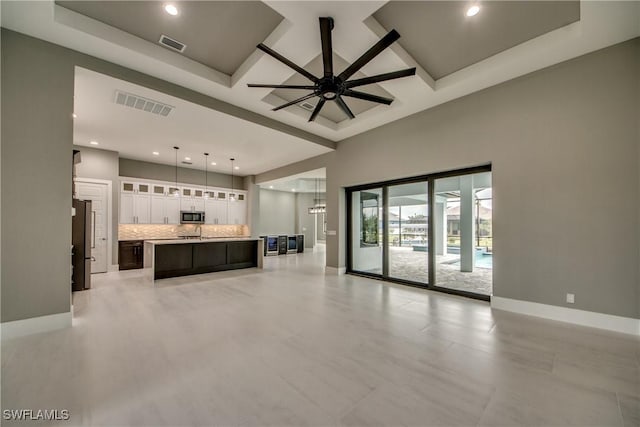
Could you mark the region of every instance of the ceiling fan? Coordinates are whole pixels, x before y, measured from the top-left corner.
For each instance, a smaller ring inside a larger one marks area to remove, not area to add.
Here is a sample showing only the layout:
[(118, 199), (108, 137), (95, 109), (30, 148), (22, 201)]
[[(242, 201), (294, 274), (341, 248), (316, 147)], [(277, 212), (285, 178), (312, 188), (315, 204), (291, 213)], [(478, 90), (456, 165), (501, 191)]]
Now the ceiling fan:
[(314, 85), (284, 85), (248, 84), (249, 87), (311, 90), (311, 93), (274, 108), (273, 112), (282, 109), (314, 97), (320, 98), (308, 121), (314, 121), (327, 101), (335, 101), (342, 111), (351, 119), (356, 117), (342, 98), (343, 96), (355, 98), (387, 105), (392, 103), (393, 99), (379, 96), (355, 90), (352, 88), (394, 79), (415, 75), (416, 67), (352, 80), (348, 79), (399, 38), (399, 33), (393, 29), (359, 58), (338, 75), (334, 75), (331, 32), (334, 26), (333, 18), (329, 17), (319, 17), (324, 75), (320, 79), (260, 42), (257, 48), (288, 66), (311, 81)]

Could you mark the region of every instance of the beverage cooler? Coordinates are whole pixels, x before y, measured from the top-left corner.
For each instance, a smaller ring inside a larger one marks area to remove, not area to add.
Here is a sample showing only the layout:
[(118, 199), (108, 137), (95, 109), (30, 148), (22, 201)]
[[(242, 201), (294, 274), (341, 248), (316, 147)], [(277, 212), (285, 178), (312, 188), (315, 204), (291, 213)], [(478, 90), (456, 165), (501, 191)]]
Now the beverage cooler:
[(297, 236), (295, 235), (291, 235), (287, 236), (287, 254), (295, 254), (298, 252), (297, 245)]

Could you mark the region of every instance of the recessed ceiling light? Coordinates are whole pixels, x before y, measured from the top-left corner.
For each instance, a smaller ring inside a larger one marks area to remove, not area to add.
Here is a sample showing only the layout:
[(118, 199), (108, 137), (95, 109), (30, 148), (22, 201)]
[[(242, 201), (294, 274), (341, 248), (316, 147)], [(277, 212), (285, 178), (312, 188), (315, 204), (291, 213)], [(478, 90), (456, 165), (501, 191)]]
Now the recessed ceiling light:
[(234, 168), (235, 170), (239, 170), (240, 169), (239, 166), (235, 166)]
[(268, 187), (271, 189), (275, 188), (271, 185), (271, 186)]
[(291, 189), (292, 193), (293, 192), (297, 191), (295, 189)]
[(192, 159), (189, 157), (185, 157), (184, 159), (185, 161), (189, 161)]
[(156, 151), (155, 150), (152, 154), (156, 156), (160, 155), (158, 154), (160, 153)]
[(470, 17), (474, 16), (479, 12), (480, 8), (480, 7), (476, 5), (472, 5), (474, 6), (469, 7), (466, 12), (466, 16)]
[(96, 141), (90, 141), (90, 144), (93, 145), (98, 145), (100, 144)]
[(175, 6), (171, 4), (168, 4), (164, 6), (164, 10), (169, 14), (173, 16), (175, 16), (178, 14), (178, 10)]
[(73, 113), (72, 112), (72, 116), (74, 119), (77, 118), (77, 114)]
[(211, 166), (212, 165), (214, 166), (218, 164), (215, 162), (211, 162)]

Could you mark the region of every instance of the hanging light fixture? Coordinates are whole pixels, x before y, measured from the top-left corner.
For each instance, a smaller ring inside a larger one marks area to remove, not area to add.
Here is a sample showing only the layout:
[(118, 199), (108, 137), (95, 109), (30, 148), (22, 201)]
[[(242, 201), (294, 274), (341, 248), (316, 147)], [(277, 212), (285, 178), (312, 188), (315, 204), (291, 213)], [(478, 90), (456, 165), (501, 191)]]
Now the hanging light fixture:
[(175, 187), (176, 187), (173, 193), (174, 198), (175, 197), (179, 197), (180, 193), (180, 191), (178, 185), (178, 152), (179, 148), (178, 146), (174, 146), (175, 154)]
[(209, 196), (208, 195), (207, 186), (208, 188), (208, 171), (207, 167), (208, 163), (208, 155), (210, 154), (205, 152), (204, 154), (205, 158), (205, 187), (203, 196), (206, 200)]
[(228, 201), (233, 202), (237, 199), (236, 198), (233, 187), (234, 183), (234, 164), (235, 158), (231, 158), (231, 190)]
[(320, 197), (319, 183), (319, 179), (316, 177), (315, 183), (314, 206), (308, 208), (308, 213), (311, 214), (326, 213), (326, 207)]

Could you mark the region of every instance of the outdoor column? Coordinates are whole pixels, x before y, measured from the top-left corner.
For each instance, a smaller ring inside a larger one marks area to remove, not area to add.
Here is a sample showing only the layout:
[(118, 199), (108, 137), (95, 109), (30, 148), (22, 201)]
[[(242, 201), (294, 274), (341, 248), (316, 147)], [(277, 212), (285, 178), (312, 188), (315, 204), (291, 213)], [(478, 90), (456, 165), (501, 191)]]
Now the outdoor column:
[(474, 216), (475, 203), (475, 199), (473, 179), (473, 175), (463, 175), (460, 178), (460, 229), (461, 236), (460, 251), (461, 260), (460, 267), (460, 272), (473, 272), (475, 259), (475, 220)]
[(435, 230), (435, 242), (433, 242), (436, 255), (447, 255), (447, 228), (446, 205), (446, 198), (440, 196), (436, 196), (434, 224)]

